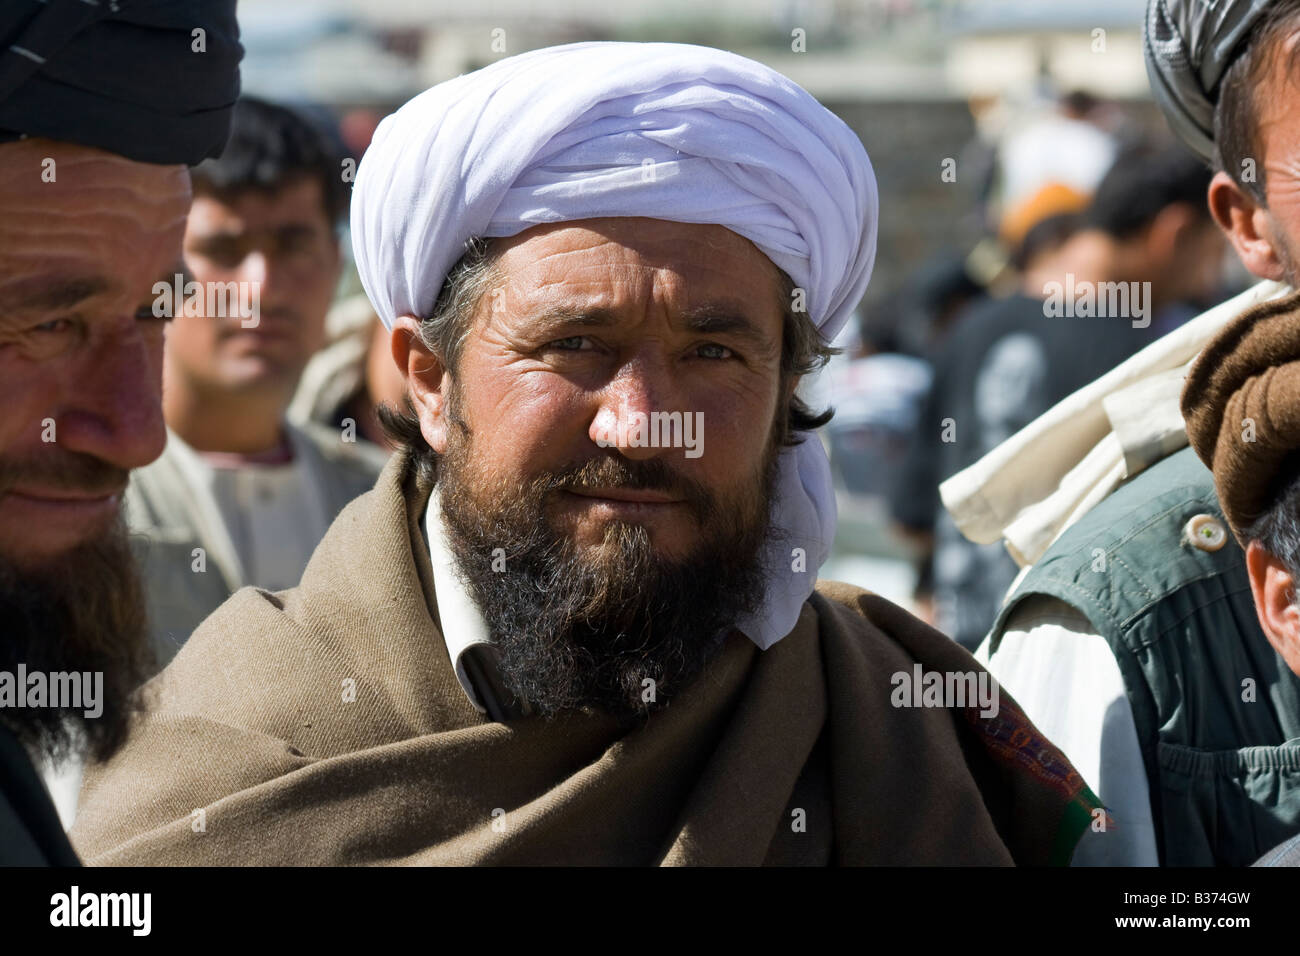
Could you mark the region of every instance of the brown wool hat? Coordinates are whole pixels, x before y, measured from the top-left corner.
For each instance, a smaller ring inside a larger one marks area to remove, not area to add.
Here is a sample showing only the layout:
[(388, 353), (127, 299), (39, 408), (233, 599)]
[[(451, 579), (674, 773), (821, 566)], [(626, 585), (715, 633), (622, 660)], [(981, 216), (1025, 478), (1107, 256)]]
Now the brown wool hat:
[(1255, 306), (1225, 326), (1196, 359), (1185, 381), (1180, 406), (1193, 450), (1211, 470), (1224, 515), (1237, 538), (1244, 546), (1242, 531), (1265, 512), (1296, 471), (1300, 449), (1300, 292)]

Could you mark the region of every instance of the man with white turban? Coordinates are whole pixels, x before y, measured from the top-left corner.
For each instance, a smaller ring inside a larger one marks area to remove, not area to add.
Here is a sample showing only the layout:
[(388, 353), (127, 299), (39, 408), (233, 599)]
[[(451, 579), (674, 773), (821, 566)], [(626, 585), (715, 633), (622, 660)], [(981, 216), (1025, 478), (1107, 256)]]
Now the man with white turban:
[[(401, 447), (376, 486), (335, 521), (296, 589), (273, 594), (246, 588), (210, 617), (150, 689), (157, 704), (120, 756), (88, 777), (74, 841), (96, 863), (711, 863), (1064, 863), (1098, 806), (1072, 769), (960, 647), (881, 599), (848, 585), (814, 582), (835, 533), (834, 500), (823, 447), (805, 432), (825, 421), (793, 396), (800, 376), (818, 366), (865, 289), (875, 251), (878, 195), (869, 161), (855, 134), (803, 90), (763, 65), (719, 50), (673, 44), (584, 43), (526, 53), (430, 89), (384, 120), (357, 173), (351, 222), (359, 270), (407, 383), (407, 410), (385, 415)], [(205, 807), (203, 834), (190, 825)]]

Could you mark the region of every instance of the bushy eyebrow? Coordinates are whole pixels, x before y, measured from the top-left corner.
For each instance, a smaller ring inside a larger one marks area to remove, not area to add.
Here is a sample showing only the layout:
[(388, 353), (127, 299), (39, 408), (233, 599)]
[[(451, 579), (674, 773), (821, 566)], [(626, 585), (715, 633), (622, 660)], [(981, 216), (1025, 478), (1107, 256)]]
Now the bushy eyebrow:
[(7, 313), (11, 312), (50, 311), (71, 309), (85, 300), (110, 290), (114, 286), (110, 280), (102, 276), (68, 277), (57, 278), (46, 276), (21, 280), (0, 291), (0, 309)]
[(749, 341), (753, 345), (763, 348), (772, 346), (771, 337), (763, 332), (745, 313), (726, 308), (706, 305), (695, 309), (684, 311), (682, 315), (686, 322), (687, 328), (700, 333), (717, 335), (729, 335)]
[[(761, 330), (745, 313), (730, 305), (706, 304), (682, 311), (679, 315), (687, 329), (698, 333), (731, 337), (748, 342), (759, 349), (767, 349), (773, 346), (772, 338)], [(599, 328), (617, 325), (620, 320), (618, 314), (612, 310), (600, 307), (586, 308), (570, 308), (560, 307), (547, 310), (531, 320), (529, 330), (541, 338), (563, 329), (574, 328)]]
[[(100, 275), (74, 276), (45, 275), (21, 279), (0, 288), (0, 319), (17, 314), (64, 311), (72, 310), (87, 300), (117, 290), (120, 285), (119, 281)], [(172, 285), (175, 274), (181, 273), (183, 282), (190, 278), (187, 268), (179, 261), (159, 277), (158, 281)]]

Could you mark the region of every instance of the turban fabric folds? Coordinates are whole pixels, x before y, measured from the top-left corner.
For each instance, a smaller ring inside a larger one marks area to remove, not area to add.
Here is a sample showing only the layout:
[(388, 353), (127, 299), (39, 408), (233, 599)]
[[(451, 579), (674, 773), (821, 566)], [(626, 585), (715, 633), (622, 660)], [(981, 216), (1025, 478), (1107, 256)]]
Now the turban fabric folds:
[(1223, 328), (1196, 360), (1188, 375), (1180, 402), (1191, 446), (1213, 473), (1219, 499), (1232, 530), (1244, 547), (1243, 530), (1265, 513), (1290, 480), (1300, 475), (1300, 360), (1300, 292), (1255, 306)]
[(243, 54), (232, 0), (7, 0), (0, 7), (0, 143), (32, 135), (96, 147), (142, 162), (193, 165), (223, 150), (229, 133), (231, 110), (239, 92), (238, 64)]
[(1214, 162), (1213, 115), (1220, 81), (1240, 51), (1240, 46), (1270, 5), (1271, 0), (1149, 0), (1144, 35), (1144, 55), (1153, 95), (1177, 136), (1207, 162)]
[[(640, 217), (723, 226), (749, 239), (805, 292), (807, 312), (827, 342), (834, 340), (865, 292), (875, 254), (878, 202), (874, 173), (858, 136), (803, 89), (764, 65), (726, 51), (683, 44), (593, 42), (549, 48), (511, 57), (421, 93), (381, 123), (358, 169), (353, 195), (351, 227), (356, 261), (364, 288), (386, 328), (400, 315), (428, 316), (448, 273), (472, 238), (511, 237), (537, 224), (593, 218)], [(781, 453), (767, 561), (770, 571), (767, 607), (739, 627), (762, 648), (790, 632), (829, 552), (837, 519), (829, 466), (819, 439), (809, 436)], [(806, 571), (792, 571), (794, 549), (804, 549)]]

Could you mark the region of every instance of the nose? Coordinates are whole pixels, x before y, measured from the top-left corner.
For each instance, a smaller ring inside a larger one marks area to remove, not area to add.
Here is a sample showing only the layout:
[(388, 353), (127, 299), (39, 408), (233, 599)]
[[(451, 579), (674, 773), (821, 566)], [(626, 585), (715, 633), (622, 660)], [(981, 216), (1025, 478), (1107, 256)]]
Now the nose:
[(56, 420), (55, 441), (66, 450), (89, 454), (105, 462), (127, 470), (146, 465), (160, 456), (167, 440), (161, 402), (162, 335), (142, 333), (143, 323), (133, 319), (123, 328), (105, 336), (89, 351), (85, 360), (76, 364), (76, 374), (68, 386), (68, 402)]
[(269, 259), (262, 249), (258, 248), (250, 251), (241, 262), (238, 272), (238, 279), (242, 281), (264, 283), (268, 280), (271, 272)]
[(665, 450), (656, 440), (662, 431), (655, 427), (654, 412), (686, 411), (676, 403), (678, 390), (673, 371), (662, 360), (652, 357), (640, 356), (623, 364), (600, 393), (600, 403), (589, 430), (591, 439), (606, 447), (615, 447), (626, 459), (645, 460), (664, 454)]
[(248, 286), (247, 291), (260, 313), (274, 313), (295, 305), (302, 290), (303, 274), (291, 258), (262, 246), (258, 246), (251, 249), (240, 264), (236, 278)]

